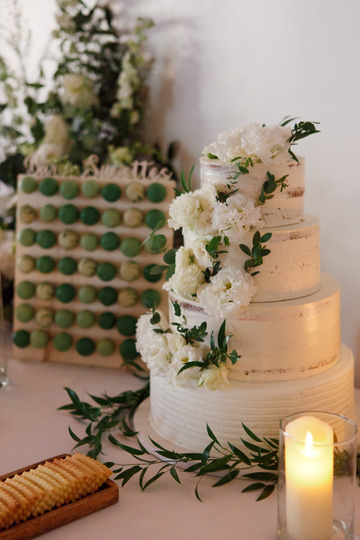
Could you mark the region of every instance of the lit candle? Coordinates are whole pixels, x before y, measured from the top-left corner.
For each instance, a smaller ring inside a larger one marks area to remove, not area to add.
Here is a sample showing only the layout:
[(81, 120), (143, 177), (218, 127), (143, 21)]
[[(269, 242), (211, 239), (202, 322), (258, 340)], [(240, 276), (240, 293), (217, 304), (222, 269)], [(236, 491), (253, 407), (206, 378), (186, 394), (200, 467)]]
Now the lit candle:
[(285, 439), (286, 508), (287, 530), (292, 540), (330, 540), (332, 536), (332, 504), (333, 482), (333, 449), (334, 433), (330, 425), (312, 416), (302, 416), (291, 422), (286, 427), (286, 431), (289, 435)]

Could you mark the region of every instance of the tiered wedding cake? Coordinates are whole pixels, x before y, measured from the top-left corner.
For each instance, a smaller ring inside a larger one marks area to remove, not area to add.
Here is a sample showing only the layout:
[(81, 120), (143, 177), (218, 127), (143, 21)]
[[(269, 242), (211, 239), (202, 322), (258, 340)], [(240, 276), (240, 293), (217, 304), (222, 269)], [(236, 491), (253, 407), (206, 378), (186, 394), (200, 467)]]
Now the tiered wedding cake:
[(161, 437), (187, 449), (202, 451), (209, 442), (206, 427), (207, 423), (221, 442), (237, 443), (243, 434), (242, 422), (259, 436), (277, 437), (280, 417), (306, 410), (323, 410), (354, 417), (353, 378), (353, 355), (340, 341), (340, 297), (338, 284), (332, 277), (320, 273), (319, 223), (316, 218), (303, 213), (304, 189), (304, 160), (295, 156), (293, 146), (296, 141), (316, 131), (314, 124), (300, 121), (292, 128), (285, 122), (280, 126), (251, 125), (221, 133), (217, 141), (204, 149), (201, 161), (201, 188), (194, 191), (184, 184), (185, 192), (176, 198), (170, 208), (170, 227), (183, 230), (184, 246), (177, 251), (175, 271), (165, 285), (170, 297), (170, 320), (156, 312), (142, 316), (138, 324), (137, 347), (151, 371), (150, 423)]

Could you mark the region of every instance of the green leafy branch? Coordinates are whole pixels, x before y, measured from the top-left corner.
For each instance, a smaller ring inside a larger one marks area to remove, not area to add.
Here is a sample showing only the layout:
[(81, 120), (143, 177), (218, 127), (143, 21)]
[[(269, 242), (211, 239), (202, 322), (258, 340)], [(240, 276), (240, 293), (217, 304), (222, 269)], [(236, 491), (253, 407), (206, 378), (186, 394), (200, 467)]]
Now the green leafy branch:
[[(144, 490), (168, 472), (178, 484), (182, 484), (176, 467), (180, 465), (187, 465), (182, 471), (186, 473), (194, 473), (197, 480), (195, 488), (195, 497), (202, 502), (199, 489), (202, 479), (215, 473), (223, 475), (211, 487), (217, 487), (225, 485), (239, 477), (251, 481), (242, 491), (242, 493), (260, 490), (257, 502), (270, 496), (274, 489), (278, 479), (277, 471), (278, 467), (278, 439), (264, 438), (262, 440), (243, 424), (243, 428), (252, 441), (241, 438), (242, 446), (250, 451), (247, 455), (243, 449), (228, 442), (226, 447), (221, 444), (207, 424), (207, 432), (211, 441), (202, 452), (190, 452), (180, 453), (166, 448), (150, 438), (154, 451), (149, 451), (137, 437), (137, 446), (130, 446), (122, 443), (110, 434), (109, 441), (127, 453), (139, 463), (117, 466), (112, 462), (106, 464), (112, 467), (116, 475), (114, 480), (121, 480), (123, 487), (131, 478), (138, 476), (139, 487)], [(255, 472), (248, 472), (255, 468), (260, 469)]]
[(176, 188), (174, 189), (176, 196), (179, 196), (185, 193), (188, 193), (192, 191), (192, 177), (194, 170), (194, 165), (193, 165), (190, 172), (189, 177), (188, 179), (185, 178), (185, 174), (183, 170), (181, 171), (180, 180), (182, 190), (180, 190)]
[(165, 270), (165, 279), (168, 280), (173, 275), (175, 271), (175, 267), (176, 249), (172, 248), (166, 252), (163, 256), (164, 265), (155, 265), (150, 269), (150, 274), (154, 276), (159, 276), (159, 280)]
[(206, 321), (202, 322), (199, 326), (194, 325), (192, 328), (188, 328), (185, 326), (186, 322), (184, 317), (181, 312), (181, 308), (177, 301), (172, 303), (174, 310), (175, 316), (182, 317), (183, 321), (182, 323), (173, 322), (172, 325), (176, 327), (178, 333), (183, 336), (187, 344), (193, 345), (195, 343), (199, 343), (204, 342), (204, 340), (208, 334), (207, 329), (207, 325)]
[(233, 335), (226, 335), (226, 320), (224, 320), (219, 329), (217, 341), (217, 346), (214, 337), (214, 332), (211, 333), (210, 342), (210, 351), (199, 361), (186, 362), (183, 367), (179, 370), (178, 374), (193, 367), (198, 367), (201, 369), (208, 369), (212, 366), (220, 367), (221, 363), (226, 364), (227, 360), (230, 360), (231, 364), (234, 365), (240, 357), (235, 349), (230, 353), (228, 353), (228, 343), (232, 336)]
[(268, 232), (262, 235), (261, 235), (260, 231), (256, 231), (253, 237), (251, 250), (246, 244), (240, 244), (239, 247), (244, 253), (250, 257), (250, 259), (246, 260), (244, 264), (245, 270), (253, 276), (257, 275), (260, 271), (252, 272), (251, 274), (251, 269), (260, 265), (263, 264), (263, 259), (266, 255), (270, 254), (270, 250), (266, 248), (266, 246), (262, 244), (268, 241), (272, 237), (272, 233)]
[(221, 265), (219, 259), (219, 255), (228, 252), (224, 250), (219, 251), (219, 246), (223, 243), (227, 248), (230, 244), (228, 236), (221, 237), (223, 236), (214, 236), (206, 245), (206, 250), (214, 262), (212, 268), (206, 268), (203, 272), (206, 282), (209, 283), (212, 277), (216, 275), (221, 269)]
[[(298, 141), (311, 135), (320, 132), (316, 127), (316, 124), (319, 124), (319, 122), (301, 121), (294, 124), (292, 130), (292, 134), (289, 139), (290, 147), (288, 151), (294, 161), (299, 162), (298, 158), (291, 149), (291, 146), (296, 145)], [(295, 117), (286, 116), (280, 125), (285, 126), (297, 119)]]
[(77, 442), (75, 448), (85, 445), (89, 447), (87, 454), (96, 459), (102, 453), (102, 443), (105, 436), (116, 427), (125, 437), (136, 435), (131, 426), (134, 414), (137, 408), (150, 394), (150, 386), (148, 381), (141, 389), (135, 391), (131, 390), (126, 391), (116, 396), (112, 397), (105, 394), (99, 397), (89, 394), (90, 398), (95, 402), (95, 406), (89, 403), (80, 399), (76, 392), (67, 387), (65, 389), (72, 402), (59, 408), (59, 410), (64, 410), (68, 411), (75, 417), (88, 423), (85, 431), (86, 435), (82, 438), (78, 437), (69, 427), (70, 436)]
[(264, 204), (266, 200), (272, 199), (274, 196), (273, 194), (279, 186), (281, 192), (289, 186), (285, 182), (288, 175), (284, 175), (284, 176), (277, 180), (276, 180), (274, 175), (267, 171), (267, 179), (264, 183), (262, 187), (261, 193), (258, 199), (258, 204), (260, 205)]

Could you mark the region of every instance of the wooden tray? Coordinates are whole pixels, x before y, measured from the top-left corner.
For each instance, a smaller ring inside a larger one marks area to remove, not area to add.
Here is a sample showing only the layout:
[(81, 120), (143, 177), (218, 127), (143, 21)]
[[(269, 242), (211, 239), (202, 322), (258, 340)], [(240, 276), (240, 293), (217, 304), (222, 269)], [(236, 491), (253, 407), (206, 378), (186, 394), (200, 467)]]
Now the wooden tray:
[[(0, 540), (26, 540), (34, 538), (49, 531), (83, 517), (117, 502), (119, 497), (119, 489), (116, 483), (111, 480), (107, 480), (97, 491), (78, 500), (54, 509), (36, 517), (29, 518), (25, 521), (20, 523), (0, 532)], [(46, 461), (51, 461), (57, 458), (63, 458), (70, 454), (62, 454), (9, 473), (0, 477), (1, 481), (36, 467)]]

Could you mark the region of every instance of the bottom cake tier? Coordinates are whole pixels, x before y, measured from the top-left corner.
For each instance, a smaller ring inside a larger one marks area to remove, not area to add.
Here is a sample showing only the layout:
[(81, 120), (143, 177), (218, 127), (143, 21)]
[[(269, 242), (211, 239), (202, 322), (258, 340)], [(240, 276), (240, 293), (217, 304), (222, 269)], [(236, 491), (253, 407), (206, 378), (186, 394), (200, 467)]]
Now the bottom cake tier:
[(340, 360), (325, 372), (305, 379), (279, 382), (248, 382), (232, 381), (228, 389), (211, 391), (200, 387), (195, 389), (169, 385), (163, 377), (151, 375), (150, 414), (150, 422), (152, 427), (161, 437), (178, 446), (193, 451), (203, 451), (210, 441), (206, 427), (207, 423), (222, 445), (228, 441), (236, 445), (246, 435), (242, 427), (242, 422), (260, 437), (278, 437), (280, 419), (292, 413), (315, 410), (337, 413), (355, 420), (354, 395), (354, 361), (352, 352), (342, 344)]

